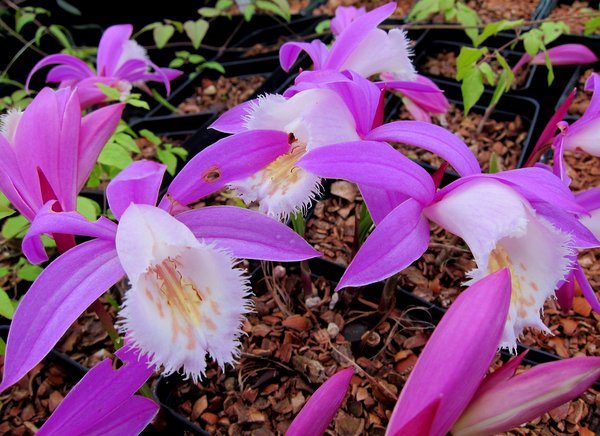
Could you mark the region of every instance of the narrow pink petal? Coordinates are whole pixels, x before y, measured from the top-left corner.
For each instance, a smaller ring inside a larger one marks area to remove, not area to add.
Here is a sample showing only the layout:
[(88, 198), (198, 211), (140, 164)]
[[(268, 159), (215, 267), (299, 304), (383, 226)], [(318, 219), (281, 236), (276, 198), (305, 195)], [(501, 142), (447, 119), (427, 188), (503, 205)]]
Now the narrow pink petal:
[(22, 299), (14, 315), (8, 337), (4, 365), (4, 374), (0, 389), (2, 391), (19, 380), (39, 362), (53, 347), (76, 319), (82, 314), (85, 309), (123, 276), (124, 272), (119, 262), (113, 241), (97, 239), (86, 242), (66, 252), (49, 265), (39, 276)]
[(329, 50), (323, 42), (319, 40), (314, 40), (309, 43), (305, 42), (288, 42), (282, 45), (279, 52), (279, 57), (281, 66), (286, 72), (290, 70), (295, 63), (302, 51), (306, 52), (313, 62), (315, 71), (321, 69), (329, 54)]
[[(65, 434), (118, 434), (115, 430), (129, 430), (122, 434), (136, 434), (144, 428), (158, 411), (159, 406), (151, 399), (133, 396), (153, 373), (155, 368), (149, 366), (145, 356), (140, 357), (126, 346), (115, 353), (124, 364), (117, 369), (113, 369), (111, 359), (106, 359), (94, 366), (66, 396), (38, 433), (40, 435)], [(126, 419), (132, 418), (133, 422)]]
[(42, 59), (33, 67), (28, 76), (24, 87), (29, 90), (29, 85), (32, 75), (44, 66), (56, 64), (64, 64), (69, 66), (82, 78), (92, 76), (96, 73), (82, 60), (73, 56), (65, 54), (53, 54)]
[(23, 252), (29, 261), (34, 264), (40, 263), (47, 260), (48, 258), (40, 238), (41, 234), (52, 234), (56, 233), (63, 234), (78, 235), (99, 238), (107, 240), (114, 240), (117, 227), (115, 223), (104, 217), (101, 217), (95, 222), (90, 221), (77, 212), (72, 211), (68, 212), (54, 212), (52, 209), (56, 201), (50, 201), (41, 208), (33, 220), (30, 228), (23, 239), (22, 246)]
[(432, 179), (425, 170), (387, 144), (373, 141), (355, 141), (325, 146), (312, 150), (298, 161), (298, 166), (321, 177), (330, 178), (339, 178), (351, 181), (360, 185), (367, 185), (379, 188), (389, 188), (393, 186), (393, 190), (412, 197), (416, 199), (423, 204), (428, 204), (432, 199), (435, 189)]
[(506, 363), (502, 364), (502, 366), (490, 374), (485, 377), (477, 392), (479, 394), (494, 388), (499, 385), (507, 381), (512, 377), (513, 377), (519, 365), (527, 354), (529, 350), (526, 351), (517, 356), (516, 356)]
[(577, 202), (582, 206), (589, 212), (591, 212), (597, 209), (600, 209), (600, 187), (595, 187), (597, 188), (592, 188), (585, 191), (579, 192), (575, 195)]
[(345, 7), (345, 6), (336, 7), (335, 16), (331, 21), (330, 27), (333, 34), (337, 36), (357, 18), (361, 16), (366, 14), (366, 10), (364, 6), (359, 8), (352, 6)]
[[(551, 48), (547, 50), (547, 53), (553, 66), (568, 65), (581, 65), (593, 63), (598, 60), (597, 56), (587, 47), (581, 44), (563, 44)], [(532, 64), (543, 65), (545, 64), (545, 58), (546, 54), (543, 52), (539, 52), (531, 61)]]
[(286, 433), (286, 436), (299, 436), (312, 435), (317, 436), (323, 434), (335, 416), (345, 397), (353, 372), (353, 368), (346, 368), (331, 377), (316, 390), (293, 421)]
[(16, 209), (29, 220), (33, 220), (36, 212), (42, 205), (42, 201), (39, 184), (39, 181), (29, 173), (29, 177), (23, 177), (20, 167), (13, 148), (5, 139), (4, 135), (0, 134), (0, 166), (0, 190), (9, 200)]
[(384, 188), (375, 188), (375, 187), (363, 184), (360, 187), (361, 194), (367, 206), (374, 223), (377, 225), (396, 207), (411, 197), (406, 194)]
[(123, 51), (124, 45), (131, 35), (134, 27), (130, 24), (124, 24), (122, 25), (114, 25), (105, 30), (102, 36), (98, 47), (97, 60), (97, 66), (98, 74), (102, 76), (112, 76), (114, 72)]
[(579, 263), (575, 263), (574, 276), (581, 289), (584, 296), (595, 312), (600, 314), (600, 303), (596, 295), (587, 278), (585, 273)]
[(551, 142), (555, 135), (557, 130), (557, 124), (563, 120), (578, 90), (574, 89), (567, 97), (550, 120), (542, 132), (527, 161), (525, 164), (526, 167), (533, 166), (540, 157), (540, 151)]
[[(398, 88), (404, 96), (408, 98), (416, 105), (425, 111), (437, 114), (442, 114), (446, 113), (449, 107), (449, 103), (442, 90), (431, 80), (426, 77), (417, 74), (416, 82), (411, 82), (415, 85), (419, 85), (419, 88), (405, 86), (402, 88)], [(393, 86), (394, 82), (382, 82), (388, 86)]]
[(473, 400), (452, 430), (452, 434), (458, 436), (485, 434), (493, 434), (505, 431), (531, 420), (556, 407), (580, 395), (594, 383), (600, 376), (600, 357), (577, 357), (569, 359), (538, 365), (482, 393), (477, 392)]
[(417, 121), (398, 121), (389, 123), (375, 129), (365, 137), (366, 140), (377, 141), (399, 142), (422, 148), (440, 156), (452, 166), (461, 176), (465, 176), (473, 174), (479, 174), (481, 170), (478, 162), (472, 151), (468, 147), (461, 139), (444, 128), (428, 123)]
[(131, 164), (115, 177), (108, 185), (106, 190), (106, 194), (109, 206), (118, 221), (123, 213), (131, 203), (139, 204), (156, 205), (160, 188), (164, 174), (166, 170), (166, 166), (155, 161), (141, 160)]
[(210, 126), (210, 128), (226, 133), (240, 133), (248, 130), (245, 125), (246, 122), (245, 117), (251, 110), (253, 106), (257, 104), (257, 100), (249, 100), (238, 105), (224, 113), (214, 122)]
[(337, 38), (331, 48), (330, 54), (323, 67), (327, 69), (338, 70), (350, 56), (353, 52), (372, 30), (376, 28), (381, 22), (392, 14), (396, 7), (396, 2), (391, 2), (372, 10), (366, 14), (355, 19)]
[(426, 111), (418, 104), (407, 97), (403, 97), (402, 100), (404, 104), (406, 109), (412, 116), (414, 120), (424, 122), (431, 123), (431, 118), (430, 113)]
[(557, 300), (560, 307), (565, 315), (569, 312), (573, 305), (573, 300), (575, 293), (575, 278), (572, 270), (565, 279), (564, 283), (557, 289), (556, 294)]
[(281, 261), (297, 261), (320, 256), (320, 253), (315, 250), (301, 237), (285, 225), (260, 213), (243, 208), (227, 206), (212, 206), (181, 213), (175, 217), (187, 226), (199, 240), (209, 243), (215, 243), (218, 247), (228, 249), (236, 258), (242, 258)]
[(364, 243), (342, 276), (336, 290), (349, 286), (359, 286), (369, 284), (383, 279), (404, 269), (421, 256), (427, 248), (429, 240), (429, 224), (422, 214), (422, 206), (413, 199), (409, 199), (397, 207), (383, 219)]
[(177, 175), (167, 190), (167, 195), (160, 201), (160, 207), (168, 209), (171, 202), (175, 201), (183, 205), (189, 204), (220, 189), (232, 181), (242, 179), (254, 173), (263, 168), (279, 156), (289, 151), (288, 137), (286, 133), (278, 131), (254, 130), (237, 134), (223, 139), (205, 149), (189, 161)]
[(440, 396), (427, 405), (423, 409), (401, 428), (396, 428), (391, 432), (389, 425), (387, 430), (386, 435), (392, 436), (413, 435), (430, 435), (434, 421), (443, 400), (444, 399)]
[(77, 186), (79, 191), (86, 182), (101, 151), (112, 135), (118, 125), (125, 106), (124, 104), (112, 104), (96, 110), (87, 115), (82, 119), (79, 142), (79, 155), (77, 175)]
[(83, 79), (89, 76), (89, 74), (83, 75), (81, 70), (71, 65), (57, 65), (49, 70), (46, 78), (46, 82), (57, 83), (69, 80), (74, 81), (78, 81)]
[(435, 330), (428, 342), (402, 391), (389, 422), (388, 432), (394, 434), (395, 430), (403, 427), (430, 403), (441, 396), (445, 399), (440, 405), (435, 421), (432, 426), (431, 434), (446, 434), (472, 399), (493, 359), (500, 341), (506, 320), (511, 297), (510, 274), (507, 269), (502, 269), (476, 283), (462, 293), (451, 306)]
[(593, 232), (584, 225), (577, 216), (555, 206), (540, 202), (531, 202), (532, 205), (536, 211), (536, 213), (549, 221), (558, 229), (571, 235), (571, 245), (575, 248), (583, 249), (586, 248), (594, 248), (600, 246), (600, 242), (596, 237)]

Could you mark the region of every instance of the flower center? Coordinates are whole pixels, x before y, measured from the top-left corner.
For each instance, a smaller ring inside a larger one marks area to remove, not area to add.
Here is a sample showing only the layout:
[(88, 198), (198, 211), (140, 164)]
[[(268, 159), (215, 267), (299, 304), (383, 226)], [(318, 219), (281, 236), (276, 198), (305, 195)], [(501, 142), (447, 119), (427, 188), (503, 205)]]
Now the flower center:
[(302, 170), (295, 165), (306, 152), (306, 146), (302, 145), (296, 145), (287, 153), (280, 156), (266, 167), (263, 174), (263, 180), (268, 180), (271, 182), (267, 194), (272, 195), (278, 191), (284, 192), (286, 188), (298, 182), (301, 176)]

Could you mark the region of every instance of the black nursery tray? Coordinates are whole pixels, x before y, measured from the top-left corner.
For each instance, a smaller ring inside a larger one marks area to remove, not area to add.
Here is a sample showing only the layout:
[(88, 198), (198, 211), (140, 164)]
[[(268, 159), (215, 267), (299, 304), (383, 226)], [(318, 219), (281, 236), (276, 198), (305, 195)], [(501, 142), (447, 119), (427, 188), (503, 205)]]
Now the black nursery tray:
[[(563, 5), (572, 5), (577, 0), (544, 0), (545, 4), (544, 8), (539, 9), (537, 14), (534, 19), (537, 20), (541, 20), (549, 17), (555, 8), (557, 8)], [(585, 36), (578, 34), (569, 34), (569, 36), (576, 36), (600, 43), (600, 35), (596, 34)], [(597, 12), (600, 5), (600, 0), (587, 0), (589, 7)], [(569, 24), (568, 20), (566, 24)]]

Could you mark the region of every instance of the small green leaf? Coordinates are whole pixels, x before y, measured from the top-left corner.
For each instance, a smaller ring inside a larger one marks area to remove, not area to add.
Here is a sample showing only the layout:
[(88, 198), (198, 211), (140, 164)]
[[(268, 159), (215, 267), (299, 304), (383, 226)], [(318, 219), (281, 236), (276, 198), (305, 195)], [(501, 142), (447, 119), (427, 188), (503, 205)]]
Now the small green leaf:
[(439, 0), (439, 6), (440, 10), (444, 11), (455, 7), (455, 0)]
[(57, 25), (50, 25), (48, 29), (51, 34), (66, 48), (72, 48), (72, 43), (67, 35), (68, 31), (65, 27)]
[(98, 82), (96, 84), (101, 91), (111, 100), (115, 100), (119, 101), (121, 97), (121, 93), (116, 89), (102, 83)]
[(540, 29), (543, 33), (543, 39), (544, 45), (547, 45), (558, 38), (564, 33), (569, 33), (569, 27), (565, 22), (560, 21), (558, 22), (545, 22), (540, 25)]
[(182, 147), (173, 147), (170, 149), (173, 154), (177, 155), (180, 159), (185, 160), (186, 160), (188, 155), (188, 151)]
[(189, 59), (188, 59), (191, 64), (199, 64), (204, 61), (205, 61), (205, 57), (202, 56), (198, 54), (193, 54), (189, 56)]
[(225, 74), (225, 68), (219, 63), (214, 61), (210, 61), (202, 64), (202, 68), (205, 69), (212, 69), (217, 71), (221, 73), (221, 74)]
[(490, 174), (494, 174), (499, 172), (498, 160), (496, 152), (492, 152), (490, 159), (489, 166), (489, 172)]
[(487, 81), (488, 84), (492, 86), (495, 84), (495, 75), (491, 67), (487, 62), (482, 62), (484, 63), (479, 64), (479, 69), (485, 77)]
[(255, 6), (251, 4), (247, 6), (243, 12), (244, 17), (245, 21), (250, 21), (256, 10)]
[(464, 114), (466, 116), (472, 107), (477, 103), (484, 91), (483, 76), (479, 69), (472, 69), (466, 74), (462, 83), (461, 88), (464, 104)]
[(299, 236), (304, 237), (305, 233), (305, 230), (306, 226), (304, 217), (301, 211), (293, 212), (290, 216), (291, 223), (294, 230)]
[(584, 35), (588, 36), (594, 34), (596, 31), (600, 26), (600, 16), (597, 16), (585, 22)]
[(17, 274), (20, 278), (27, 281), (32, 282), (36, 279), (43, 270), (40, 266), (36, 265), (27, 264), (20, 268)]
[(366, 203), (363, 202), (361, 206), (361, 212), (359, 226), (358, 238), (361, 245), (366, 239), (369, 231), (374, 224)]
[(14, 314), (14, 307), (12, 302), (9, 296), (4, 290), (0, 288), (0, 315), (8, 319), (12, 319)]
[(458, 22), (462, 25), (471, 28), (466, 28), (465, 32), (469, 38), (473, 41), (475, 45), (478, 38), (478, 28), (469, 26), (476, 26), (480, 23), (480, 19), (475, 11), (462, 3), (458, 3), (456, 6), (457, 13), (456, 17)]
[(223, 11), (227, 9), (233, 5), (235, 1), (231, 0), (218, 0), (216, 3), (215, 8), (221, 11)]
[(221, 11), (217, 9), (208, 7), (203, 7), (198, 10), (198, 12), (201, 16), (205, 17), (210, 18), (216, 17), (221, 15)]
[(176, 52), (175, 53), (176, 57), (183, 58), (181, 59), (186, 59), (190, 56), (190, 52), (188, 51), (178, 51)]
[(3, 277), (10, 273), (10, 269), (6, 267), (0, 267), (0, 277)]
[(321, 21), (321, 22), (317, 24), (316, 28), (315, 26), (315, 31), (317, 34), (321, 34), (330, 29), (331, 20), (328, 19), (328, 20)]
[(440, 10), (440, 0), (419, 0), (415, 5), (410, 12), (408, 17), (408, 21), (422, 21), (439, 12)]
[(547, 78), (548, 84), (548, 85), (552, 85), (555, 76), (554, 74), (553, 67), (549, 54), (546, 48), (544, 46), (543, 49), (545, 56), (545, 64), (548, 70)]
[(540, 50), (542, 46), (543, 42), (543, 37), (544, 35), (542, 31), (538, 29), (531, 29), (531, 30), (523, 34), (523, 42), (526, 52), (532, 57), (536, 55)]
[(478, 38), (475, 45), (479, 45), (483, 43), (488, 37), (495, 35), (501, 31), (514, 29), (523, 25), (524, 20), (520, 20), (512, 21), (505, 20), (501, 20), (497, 22), (493, 22), (486, 25), (481, 34)]
[(129, 153), (122, 147), (115, 143), (108, 143), (104, 148), (100, 154), (98, 158), (98, 162), (102, 164), (117, 168), (121, 170), (123, 169), (133, 162), (133, 161)]
[(114, 135), (111, 139), (113, 141), (124, 147), (126, 149), (134, 153), (140, 153), (140, 150), (138, 146), (130, 135), (124, 132), (119, 132)]
[(148, 110), (150, 109), (148, 102), (141, 100), (128, 98), (126, 101), (127, 104), (131, 106)]
[(477, 62), (483, 55), (487, 53), (487, 48), (481, 48), (481, 49), (462, 46), (459, 55), (456, 62), (457, 68), (456, 79), (461, 81), (466, 74), (472, 69), (474, 69)]
[(27, 231), (29, 227), (29, 223), (27, 219), (21, 215), (20, 215), (6, 219), (6, 220), (2, 228), (2, 236), (6, 239), (18, 238), (19, 239), (23, 237)]
[(15, 27), (16, 33), (20, 33), (22, 29), (25, 25), (34, 21), (36, 17), (37, 16), (33, 13), (26, 12), (24, 13), (19, 13), (19, 10), (16, 15)]
[(162, 143), (162, 140), (156, 135), (152, 132), (146, 129), (139, 130), (139, 134), (155, 145), (158, 145)]
[(56, 0), (58, 6), (67, 12), (71, 14), (76, 16), (80, 16), (82, 15), (80, 10), (66, 1), (67, 0)]
[(255, 4), (257, 8), (266, 11), (271, 12), (275, 14), (280, 16), (289, 22), (290, 17), (289, 10), (282, 9), (280, 4), (276, 4), (279, 2), (272, 2), (265, 0), (255, 0)]
[(35, 44), (39, 47), (41, 43), (41, 38), (44, 34), (45, 35), (47, 28), (46, 26), (40, 26), (36, 31), (34, 38), (35, 40)]
[(199, 48), (201, 43), (209, 28), (209, 24), (205, 19), (200, 19), (196, 21), (191, 21), (191, 20), (184, 22), (183, 26), (187, 35), (190, 39), (194, 48), (197, 49)]
[(157, 47), (160, 49), (164, 47), (172, 36), (174, 35), (175, 29), (173, 25), (166, 24), (160, 24), (153, 29), (153, 37)]
[(77, 211), (89, 220), (92, 221), (96, 220), (101, 213), (101, 209), (98, 203), (86, 197), (78, 196), (77, 199)]
[(180, 58), (176, 58), (172, 60), (171, 60), (168, 66), (171, 68), (179, 68), (183, 66), (185, 64), (185, 60)]
[(177, 167), (177, 158), (173, 153), (168, 150), (157, 149), (156, 151), (158, 159), (167, 166), (167, 171), (169, 174), (174, 175)]
[(0, 340), (0, 356), (4, 356), (5, 354), (6, 345), (4, 340), (1, 337)]

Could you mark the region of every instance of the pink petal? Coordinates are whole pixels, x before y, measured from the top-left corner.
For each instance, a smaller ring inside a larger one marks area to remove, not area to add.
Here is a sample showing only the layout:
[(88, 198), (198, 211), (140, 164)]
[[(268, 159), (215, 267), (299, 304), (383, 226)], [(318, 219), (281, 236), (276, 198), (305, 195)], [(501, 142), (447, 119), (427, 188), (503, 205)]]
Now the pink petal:
[(360, 185), (367, 185), (378, 188), (390, 189), (412, 197), (416, 199), (423, 204), (428, 204), (432, 199), (435, 189), (432, 179), (426, 171), (387, 144), (370, 141), (356, 141), (325, 146), (312, 150), (298, 161), (298, 166), (321, 177), (330, 178), (339, 178), (351, 181)]
[(346, 368), (331, 377), (316, 390), (293, 421), (286, 433), (287, 436), (322, 435), (325, 431), (335, 416), (345, 397), (353, 372), (353, 368)]
[(407, 267), (426, 251), (429, 240), (429, 224), (422, 214), (422, 206), (412, 198), (402, 203), (386, 216), (367, 239), (358, 252), (346, 270), (335, 290), (350, 286), (361, 286), (381, 280)]
[[(553, 66), (568, 65), (581, 65), (593, 63), (598, 60), (597, 56), (587, 47), (581, 44), (563, 44), (551, 48), (547, 50), (547, 53)], [(532, 64), (543, 65), (545, 64), (545, 53), (540, 51), (531, 61)]]
[(289, 151), (288, 137), (286, 133), (277, 131), (255, 130), (237, 134), (223, 139), (205, 149), (189, 161), (177, 175), (167, 190), (167, 194), (160, 202), (160, 208), (169, 208), (170, 202), (176, 202), (185, 205), (189, 204), (220, 189), (232, 181), (242, 179), (254, 173), (263, 168), (279, 156)]
[(584, 296), (595, 312), (600, 314), (600, 303), (596, 295), (587, 278), (585, 273), (579, 263), (575, 263), (574, 276), (581, 289)]
[(210, 128), (226, 133), (240, 133), (248, 130), (245, 125), (246, 123), (245, 117), (256, 103), (256, 100), (249, 100), (238, 105), (224, 113), (214, 122), (210, 126)]
[(384, 188), (378, 188), (364, 184), (360, 186), (361, 194), (367, 206), (374, 223), (377, 225), (397, 206), (407, 200), (410, 196), (404, 193), (394, 191)]
[(321, 69), (327, 58), (329, 53), (329, 50), (323, 42), (319, 40), (314, 40), (309, 43), (303, 42), (288, 42), (282, 45), (279, 52), (279, 57), (281, 66), (286, 72), (290, 70), (295, 63), (302, 51), (305, 51), (314, 63), (314, 69), (317, 70)]
[(156, 205), (160, 188), (164, 174), (166, 170), (166, 166), (153, 161), (141, 160), (131, 164), (115, 177), (108, 185), (106, 190), (106, 194), (109, 206), (115, 217), (119, 220), (124, 211), (128, 208), (131, 203), (139, 204)]
[(389, 428), (386, 434), (395, 436), (408, 435), (432, 435), (432, 426), (443, 399), (442, 396), (440, 396), (422, 409), (421, 411), (401, 428), (395, 428), (392, 434)]
[(30, 221), (33, 219), (37, 211), (42, 205), (42, 200), (39, 185), (39, 181), (37, 177), (32, 177), (30, 172), (28, 177), (23, 177), (20, 167), (13, 148), (5, 139), (4, 135), (0, 134), (0, 155), (3, 157), (0, 160), (0, 190), (9, 200), (16, 209)]
[(335, 17), (331, 21), (330, 26), (332, 33), (336, 36), (340, 35), (345, 28), (349, 26), (355, 19), (366, 14), (366, 10), (364, 6), (359, 8), (352, 6), (337, 6), (335, 13)]
[(113, 241), (101, 240), (92, 240), (77, 246), (59, 257), (44, 270), (32, 285), (21, 301), (14, 315), (8, 337), (4, 365), (4, 374), (0, 390), (2, 391), (19, 380), (39, 362), (54, 346), (75, 320), (100, 296), (123, 276), (124, 272), (119, 262)]
[(557, 299), (558, 303), (564, 314), (567, 314), (573, 306), (573, 300), (575, 293), (575, 278), (572, 270), (565, 279), (563, 284), (557, 289), (556, 294)]
[(138, 434), (148, 424), (158, 411), (159, 405), (147, 398), (134, 395), (153, 373), (155, 368), (149, 366), (145, 356), (140, 357), (126, 345), (114, 354), (125, 364), (114, 370), (111, 359), (105, 359), (90, 370), (62, 401), (37, 434), (41, 435), (64, 434), (91, 434), (95, 435), (110, 434)]
[(384, 125), (375, 129), (364, 138), (368, 140), (377, 141), (399, 142), (422, 148), (440, 156), (450, 164), (460, 175), (464, 176), (474, 174), (479, 174), (481, 171), (478, 161), (472, 152), (462, 140), (447, 130), (441, 127), (427, 123), (416, 121), (396, 121)]
[(24, 87), (29, 90), (29, 85), (32, 75), (44, 66), (56, 64), (63, 64), (71, 67), (80, 80), (86, 77), (92, 76), (96, 73), (82, 60), (73, 56), (64, 54), (52, 54), (54, 55), (47, 56), (41, 60), (33, 67), (28, 76)]
[(461, 293), (441, 320), (420, 356), (403, 389), (390, 419), (387, 432), (393, 433), (404, 426), (433, 401), (442, 396), (444, 400), (440, 405), (436, 418), (432, 426), (431, 434), (446, 434), (473, 397), (493, 359), (502, 335), (511, 297), (510, 274), (507, 269), (502, 269), (476, 283)]
[(580, 395), (594, 383), (600, 376), (600, 357), (578, 357), (569, 359), (538, 365), (491, 388), (475, 394), (474, 399), (451, 431), (453, 435), (493, 434), (505, 431), (537, 417)]
[(114, 25), (106, 29), (102, 36), (98, 47), (97, 60), (97, 68), (99, 76), (110, 76), (114, 75), (115, 69), (122, 54), (124, 45), (131, 36), (134, 27), (130, 24), (124, 24), (122, 25)]
[(302, 238), (287, 226), (260, 213), (241, 208), (228, 206), (212, 206), (181, 213), (175, 217), (190, 229), (197, 238), (208, 243), (215, 243), (218, 247), (227, 249), (237, 258), (284, 261), (297, 261), (320, 256), (320, 253), (315, 250)]

